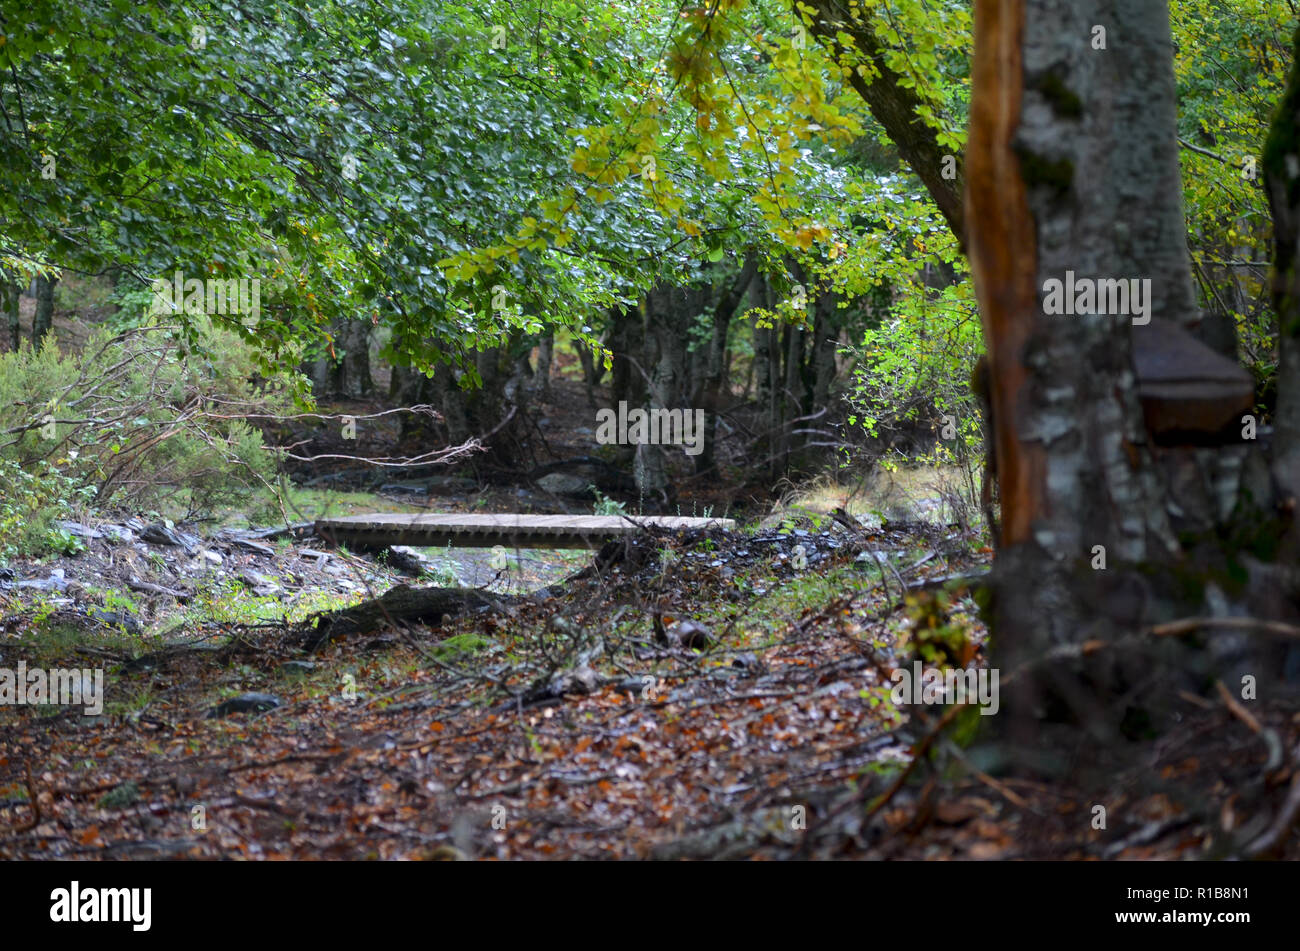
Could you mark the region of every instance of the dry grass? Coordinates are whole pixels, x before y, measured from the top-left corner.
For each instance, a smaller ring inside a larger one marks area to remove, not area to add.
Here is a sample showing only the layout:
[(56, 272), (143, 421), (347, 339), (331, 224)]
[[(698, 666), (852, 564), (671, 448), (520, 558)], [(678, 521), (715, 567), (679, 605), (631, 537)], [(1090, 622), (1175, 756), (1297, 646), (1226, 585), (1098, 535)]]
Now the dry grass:
[(796, 514), (825, 514), (840, 507), (870, 523), (878, 523), (883, 519), (895, 521), (916, 520), (959, 521), (959, 513), (955, 509), (965, 497), (969, 508), (969, 490), (963, 470), (957, 466), (928, 466), (885, 471), (874, 471), (850, 483), (823, 478), (789, 489), (773, 512), (774, 517)]

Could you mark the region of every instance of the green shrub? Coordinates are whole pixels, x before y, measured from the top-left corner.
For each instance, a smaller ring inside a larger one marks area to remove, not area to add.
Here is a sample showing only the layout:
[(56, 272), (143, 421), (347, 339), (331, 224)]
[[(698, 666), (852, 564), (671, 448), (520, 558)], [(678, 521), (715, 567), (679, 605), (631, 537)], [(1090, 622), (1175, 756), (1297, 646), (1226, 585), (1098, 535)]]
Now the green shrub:
[[(203, 327), (199, 348), (187, 351), (160, 328), (139, 327), (115, 335), (106, 330), (93, 336), (80, 353), (62, 354), (49, 337), (38, 351), (29, 347), (0, 355), (0, 459), (27, 473), (60, 473), (69, 485), (91, 489), (99, 503), (156, 509), (167, 503), (183, 506), (188, 514), (205, 513), (268, 489), (275, 476), (275, 459), (264, 447), (261, 433), (242, 416), (287, 413), (303, 387), (294, 373), (263, 377), (253, 349), (228, 330)], [(0, 484), (0, 503), (27, 506), (6, 499), (12, 490)]]
[(12, 460), (0, 457), (0, 561), (6, 561), (18, 556), (37, 557), (74, 552), (82, 547), (77, 538), (55, 524), (57, 520), (69, 518), (79, 505), (89, 501), (93, 496), (93, 488), (82, 484), (44, 462), (30, 471)]

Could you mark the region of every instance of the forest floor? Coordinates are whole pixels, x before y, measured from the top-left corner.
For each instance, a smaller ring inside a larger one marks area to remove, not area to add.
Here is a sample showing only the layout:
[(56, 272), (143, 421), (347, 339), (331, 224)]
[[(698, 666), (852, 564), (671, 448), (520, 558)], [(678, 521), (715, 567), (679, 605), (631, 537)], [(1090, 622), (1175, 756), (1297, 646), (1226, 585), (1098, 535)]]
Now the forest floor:
[[(972, 711), (940, 736), (941, 708), (891, 703), (889, 673), (920, 655), (984, 666), (985, 632), (972, 597), (991, 556), (976, 535), (932, 506), (910, 506), (906, 495), (943, 495), (917, 473), (856, 497), (823, 484), (771, 513), (771, 497), (732, 506), (716, 484), (683, 482), (687, 503), (746, 521), (733, 533), (641, 537), (600, 553), (513, 551), (500, 571), (485, 550), (427, 550), (394, 559), (328, 548), (304, 530), (272, 537), (229, 526), (176, 526), (134, 518), (74, 525), (81, 553), (0, 570), (0, 667), (102, 668), (106, 702), (98, 717), (70, 707), (0, 705), (0, 858), (380, 858), (1166, 858), (1226, 856), (1281, 821), (1300, 781), (1274, 760), (1300, 743), (1300, 708), (1283, 698), (1242, 710), (1211, 692), (1187, 695), (1176, 728), (1125, 749), (1122, 766), (1086, 781), (997, 774), (967, 742), (982, 719)], [(293, 518), (362, 510), (589, 511), (592, 505), (506, 484), (476, 485), (456, 475), (349, 491), (345, 480), (323, 472), (292, 491)], [(426, 584), (482, 587), (498, 604), (431, 623), (402, 623), (305, 651), (312, 619), (416, 580)], [(584, 455), (586, 412), (571, 390), (538, 423), (539, 461)], [(362, 433), (362, 453), (392, 440), (394, 433)], [(1280, 854), (1300, 858), (1293, 836)]]
[[(377, 858), (1137, 858), (1203, 856), (1229, 831), (1264, 816), (1266, 748), (1227, 707), (1189, 696), (1187, 724), (1143, 748), (1137, 766), (1098, 789), (985, 775), (951, 741), (929, 742), (938, 713), (888, 703), (888, 670), (958, 631), (970, 662), (982, 663), (984, 634), (969, 593), (989, 557), (954, 530), (914, 523), (872, 531), (793, 518), (754, 532), (650, 538), (608, 547), (597, 565), (530, 595), (433, 624), (400, 625), (304, 653), (302, 620), (204, 624), (204, 633), (142, 650), (140, 641), (59, 612), (7, 616), (2, 664), (21, 654), (46, 665), (107, 667), (107, 708), (95, 718), (70, 708), (0, 707), (0, 857)], [(1300, 717), (1275, 705), (1255, 712), (1292, 749)], [(296, 540), (261, 558), (260, 574), (279, 578), (305, 542)], [(1108, 829), (1092, 828), (1096, 802), (1109, 806)], [(1271, 777), (1274, 799), (1288, 777)]]

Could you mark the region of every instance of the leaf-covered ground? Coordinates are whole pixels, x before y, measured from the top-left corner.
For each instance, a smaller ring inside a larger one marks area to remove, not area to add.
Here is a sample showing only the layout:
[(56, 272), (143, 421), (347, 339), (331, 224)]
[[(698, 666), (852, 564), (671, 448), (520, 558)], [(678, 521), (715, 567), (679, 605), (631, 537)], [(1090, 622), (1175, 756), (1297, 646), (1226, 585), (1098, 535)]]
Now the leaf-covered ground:
[[(122, 649), (108, 676), (114, 711), (90, 720), (71, 710), (4, 708), (0, 747), (0, 856), (11, 858), (444, 858), (1137, 857), (1205, 854), (1222, 832), (1268, 815), (1290, 776), (1259, 783), (1267, 751), (1225, 707), (1194, 697), (1185, 730), (1160, 740), (1131, 774), (1116, 773), (1106, 789), (1084, 790), (983, 774), (949, 737), (933, 735), (940, 708), (893, 708), (887, 701), (887, 671), (920, 650), (982, 664), (983, 631), (964, 583), (984, 569), (987, 557), (954, 532), (916, 525), (867, 535), (833, 526), (827, 520), (728, 536), (648, 538), (608, 548), (595, 566), (567, 583), (435, 626), (416, 624), (336, 643), (309, 657), (294, 648), (301, 629), (278, 624), (224, 629), (217, 639), (136, 656)], [(212, 716), (220, 702), (253, 690), (279, 699), (275, 708)], [(1294, 748), (1297, 721), (1272, 708), (1260, 719)], [(1107, 830), (1093, 829), (1091, 806), (1104, 800), (1111, 816)], [(10, 647), (25, 635), (11, 625)]]

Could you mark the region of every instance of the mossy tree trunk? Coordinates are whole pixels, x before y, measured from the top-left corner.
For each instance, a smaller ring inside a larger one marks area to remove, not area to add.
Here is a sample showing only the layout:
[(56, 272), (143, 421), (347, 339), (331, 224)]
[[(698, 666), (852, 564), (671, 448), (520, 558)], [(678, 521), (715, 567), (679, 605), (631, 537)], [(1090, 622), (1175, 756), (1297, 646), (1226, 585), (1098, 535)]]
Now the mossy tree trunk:
[[(1149, 317), (1185, 325), (1198, 319), (1185, 233), (1176, 133), (1176, 97), (1169, 18), (1166, 0), (977, 0), (970, 136), (966, 156), (968, 249), (983, 321), (989, 362), (1002, 521), (993, 585), (992, 615), (997, 638), (996, 663), (1006, 672), (1057, 648), (1131, 633), (1174, 609), (1163, 588), (1148, 580), (1179, 557), (1168, 507), (1172, 499), (1147, 440), (1131, 357), (1134, 335), (1157, 332), (1142, 314), (1056, 315), (1043, 307), (1048, 281), (1067, 281), (1067, 272), (1089, 280), (1149, 280)], [(1083, 663), (1068, 663), (1028, 679), (1019, 714), (1043, 706), (1047, 692), (1065, 696), (1077, 715), (1100, 733), (1119, 725), (1103, 713), (1108, 689), (1083, 673)]]
[(1264, 171), (1274, 226), (1275, 266), (1272, 293), (1279, 324), (1278, 341), (1277, 400), (1274, 424), (1273, 473), (1284, 503), (1293, 510), (1300, 495), (1300, 29), (1295, 35), (1295, 52), (1288, 84), (1268, 137), (1264, 157)]
[(34, 348), (39, 348), (43, 339), (52, 329), (52, 324), (54, 304), (54, 290), (59, 278), (53, 277), (37, 276), (36, 281), (36, 303), (33, 321), (32, 334), (32, 340)]

